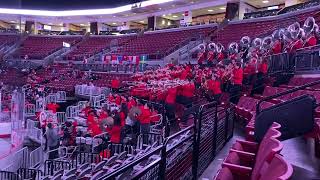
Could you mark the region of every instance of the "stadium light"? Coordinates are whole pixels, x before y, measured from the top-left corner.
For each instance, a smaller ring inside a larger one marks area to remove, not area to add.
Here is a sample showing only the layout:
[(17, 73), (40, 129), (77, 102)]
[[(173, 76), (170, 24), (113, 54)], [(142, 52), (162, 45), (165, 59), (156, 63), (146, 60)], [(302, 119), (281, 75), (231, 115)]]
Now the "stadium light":
[[(48, 16), (57, 17), (74, 16), (95, 15), (103, 15), (114, 14), (123, 12), (128, 11), (130, 11), (132, 7), (132, 3), (128, 5), (122, 6), (114, 8), (102, 9), (79, 10), (59, 11), (39, 10), (20, 9), (16, 9), (0, 8), (0, 14), (10, 14), (21, 15), (40, 16)], [(148, 0), (150, 1), (145, 1), (141, 3), (141, 7), (145, 7), (154, 5), (161, 4), (173, 1), (174, 0)]]

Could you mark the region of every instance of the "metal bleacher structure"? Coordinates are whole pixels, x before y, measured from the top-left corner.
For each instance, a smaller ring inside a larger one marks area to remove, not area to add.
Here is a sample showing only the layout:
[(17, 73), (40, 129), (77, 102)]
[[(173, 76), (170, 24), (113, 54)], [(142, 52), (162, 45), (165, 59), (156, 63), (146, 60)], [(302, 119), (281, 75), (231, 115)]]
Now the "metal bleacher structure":
[[(37, 148), (31, 151), (27, 148), (23, 148), (8, 157), (12, 163), (0, 170), (0, 179), (102, 179), (173, 179), (197, 179), (204, 171), (224, 146), (233, 136), (234, 119), (245, 119), (248, 124), (246, 129), (248, 137), (255, 133), (255, 121), (260, 113), (260, 104), (262, 109), (277, 108), (276, 103), (281, 103), (291, 98), (297, 97), (305, 92), (298, 91), (320, 82), (316, 82), (291, 90), (266, 88), (263, 95), (272, 97), (273, 102), (267, 101), (266, 96), (259, 100), (255, 99), (249, 100), (249, 97), (242, 97), (236, 107), (232, 106), (223, 106), (216, 103), (207, 103), (194, 104), (191, 108), (186, 110), (185, 119), (188, 125), (179, 132), (169, 135), (170, 123), (163, 117), (157, 133), (142, 134), (137, 145), (114, 144), (102, 141), (104, 134), (91, 138), (78, 138), (76, 147), (61, 147), (55, 150), (60, 156), (55, 159), (48, 159), (48, 152), (43, 151), (44, 140), (42, 130), (38, 128), (41, 123), (42, 116), (51, 116), (57, 127), (61, 127), (68, 118), (74, 118), (78, 116), (87, 101), (82, 101), (75, 105), (69, 106), (65, 112), (59, 112), (55, 113), (44, 110), (45, 104), (53, 102), (58, 102), (62, 103), (66, 101), (66, 93), (62, 90), (37, 100), (33, 103), (24, 104), (21, 121), (26, 120), (25, 130), (28, 137), (39, 144)], [(298, 51), (294, 56), (285, 53), (268, 57), (269, 73), (280, 72), (294, 72), (319, 70), (320, 66), (317, 46), (313, 49)], [(79, 84), (75, 89), (76, 95), (89, 96), (89, 102), (95, 107), (109, 105), (101, 94), (106, 94), (103, 89), (91, 89)], [(241, 36), (256, 20), (248, 20), (248, 25), (236, 22), (230, 24), (218, 33), (216, 38), (227, 44), (235, 39), (240, 40), (240, 33), (231, 37), (223, 37), (222, 33), (239, 25), (244, 25)], [(319, 7), (303, 11), (301, 19), (317, 11)], [(263, 21), (272, 24), (276, 22), (267, 18), (257, 19), (261, 23), (259, 27), (264, 26)], [(36, 122), (27, 118), (37, 115), (35, 114), (40, 112), (40, 122)], [(294, 58), (295, 66), (290, 66), (290, 57)], [(269, 32), (279, 26), (278, 22), (267, 31)], [(286, 19), (290, 14), (286, 14), (279, 17), (281, 19)], [(258, 37), (262, 33), (257, 30), (253, 34)], [(320, 97), (313, 91), (309, 93), (316, 97)], [(288, 23), (292, 22), (292, 18), (288, 18)], [(303, 85), (291, 82), (295, 86)], [(158, 108), (164, 108), (161, 104)], [(22, 89), (21, 96), (24, 97)]]

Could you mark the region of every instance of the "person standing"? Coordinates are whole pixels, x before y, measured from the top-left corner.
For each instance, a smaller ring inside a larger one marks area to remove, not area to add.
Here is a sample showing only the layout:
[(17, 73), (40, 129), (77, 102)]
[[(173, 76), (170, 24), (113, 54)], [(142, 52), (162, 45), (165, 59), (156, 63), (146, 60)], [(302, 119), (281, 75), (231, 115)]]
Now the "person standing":
[(58, 151), (56, 150), (59, 146), (59, 139), (60, 139), (57, 131), (53, 127), (52, 123), (48, 123), (47, 128), (46, 134), (47, 138), (47, 145), (49, 148), (49, 159), (54, 159), (58, 158)]
[(242, 89), (243, 73), (243, 71), (240, 63), (236, 63), (233, 70), (231, 77), (232, 81), (231, 80), (232, 85), (230, 91), (230, 102), (237, 104), (240, 98), (240, 94)]

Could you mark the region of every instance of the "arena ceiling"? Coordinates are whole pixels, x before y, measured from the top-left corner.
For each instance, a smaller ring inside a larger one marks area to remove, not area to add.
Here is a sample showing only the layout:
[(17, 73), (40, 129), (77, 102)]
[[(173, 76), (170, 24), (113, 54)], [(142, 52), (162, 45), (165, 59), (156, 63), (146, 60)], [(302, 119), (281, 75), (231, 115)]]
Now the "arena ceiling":
[[(117, 25), (123, 22), (133, 21), (140, 22), (146, 22), (146, 18), (150, 16), (161, 16), (173, 20), (178, 20), (183, 18), (183, 14), (185, 11), (192, 10), (194, 16), (199, 16), (209, 14), (217, 14), (225, 12), (226, 4), (227, 0), (149, 0), (141, 2), (145, 6), (139, 8), (133, 9), (131, 5), (139, 5), (140, 3), (133, 4), (142, 0), (63, 0), (14, 0), (4, 1), (0, 0), (0, 8), (14, 8), (18, 4), (23, 10), (28, 9), (48, 10), (48, 12), (40, 12), (44, 15), (26, 15), (24, 14), (4, 13), (5, 11), (0, 10), (0, 20), (12, 23), (22, 22), (23, 23), (27, 20), (35, 21), (46, 24), (60, 25), (64, 23), (74, 23), (87, 25), (91, 22), (99, 22)], [(260, 8), (283, 4), (285, 0), (240, 0), (245, 2), (253, 7)], [(69, 16), (67, 13), (75, 12), (71, 10), (76, 10), (78, 14), (84, 13), (77, 8), (83, 9), (84, 5), (90, 14)], [(115, 9), (118, 10), (120, 5), (120, 11), (113, 13)], [(128, 7), (122, 10), (121, 7), (125, 7), (126, 5)], [(48, 7), (48, 9), (42, 9), (42, 7)], [(73, 9), (65, 11), (61, 9)], [(96, 10), (90, 8), (101, 8)], [(88, 2), (93, 5), (87, 5)], [(148, 5), (149, 1), (153, 3)], [(59, 15), (65, 13), (62, 17)], [(130, 2), (132, 4), (125, 5)], [(108, 9), (100, 9), (102, 8), (110, 8)]]

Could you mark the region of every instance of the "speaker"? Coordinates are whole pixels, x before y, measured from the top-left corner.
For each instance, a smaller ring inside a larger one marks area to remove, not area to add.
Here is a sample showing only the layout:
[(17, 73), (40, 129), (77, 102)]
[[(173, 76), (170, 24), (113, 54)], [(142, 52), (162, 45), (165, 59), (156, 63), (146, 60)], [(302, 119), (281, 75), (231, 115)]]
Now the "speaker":
[(235, 16), (236, 18), (239, 12), (239, 3), (233, 3), (229, 2), (231, 3), (227, 3), (227, 5), (225, 17), (226, 19), (231, 20), (235, 18)]
[(98, 35), (98, 23), (96, 22), (90, 22), (90, 33), (97, 35)]

